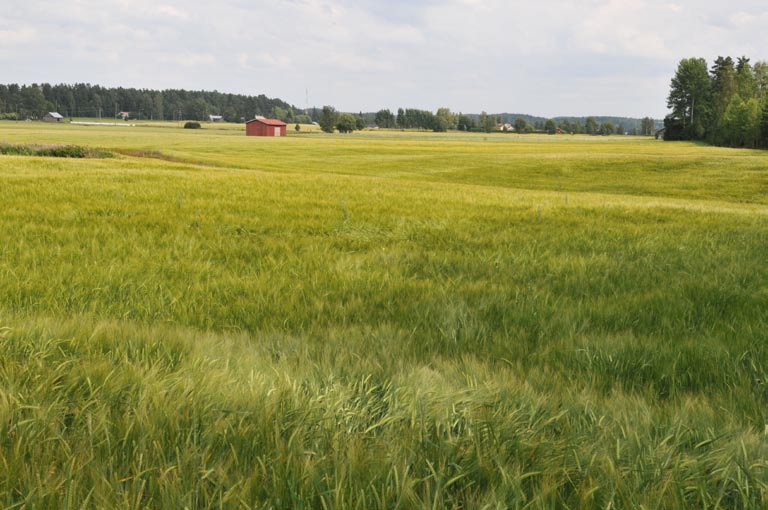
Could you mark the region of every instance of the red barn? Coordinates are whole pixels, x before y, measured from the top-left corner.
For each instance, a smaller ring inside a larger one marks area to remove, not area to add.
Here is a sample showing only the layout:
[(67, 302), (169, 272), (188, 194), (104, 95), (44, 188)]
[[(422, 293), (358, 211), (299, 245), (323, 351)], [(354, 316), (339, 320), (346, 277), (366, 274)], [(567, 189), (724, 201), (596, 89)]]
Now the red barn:
[(279, 120), (273, 119), (268, 119), (261, 117), (263, 118), (256, 118), (247, 122), (246, 123), (246, 136), (273, 136), (277, 137), (282, 136), (286, 136), (286, 132), (287, 124)]

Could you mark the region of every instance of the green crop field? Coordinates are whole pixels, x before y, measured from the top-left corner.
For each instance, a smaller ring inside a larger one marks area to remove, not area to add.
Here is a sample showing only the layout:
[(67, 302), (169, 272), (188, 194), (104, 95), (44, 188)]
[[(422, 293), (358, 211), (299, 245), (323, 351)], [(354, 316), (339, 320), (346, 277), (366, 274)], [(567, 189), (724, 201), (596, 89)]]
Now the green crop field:
[(768, 153), (637, 138), (366, 132), (349, 135), (295, 134), (283, 139), (245, 137), (240, 129), (183, 130), (171, 123), (130, 127), (101, 127), (0, 122), (0, 144), (79, 145), (112, 157), (70, 158), (0, 154), (0, 509), (540, 509), (767, 509), (768, 489)]

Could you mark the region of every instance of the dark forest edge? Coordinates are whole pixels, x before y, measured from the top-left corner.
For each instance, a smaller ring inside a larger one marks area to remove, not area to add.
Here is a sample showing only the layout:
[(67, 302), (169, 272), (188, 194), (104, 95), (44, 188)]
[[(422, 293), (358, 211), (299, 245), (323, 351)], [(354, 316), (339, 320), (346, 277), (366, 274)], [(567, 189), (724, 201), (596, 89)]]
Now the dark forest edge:
[(111, 118), (174, 121), (181, 120), (208, 121), (210, 115), (220, 116), (223, 121), (240, 122), (258, 115), (274, 117), (287, 122), (302, 122), (302, 112), (284, 101), (262, 95), (253, 96), (212, 91), (191, 91), (178, 89), (156, 90), (125, 88), (109, 88), (88, 84), (62, 84), (52, 85), (45, 83), (32, 85), (0, 84), (0, 119), (19, 120), (30, 118), (40, 118), (47, 112), (59, 112), (65, 117)]
[(704, 58), (690, 58), (681, 60), (672, 80), (667, 105), (673, 112), (665, 118), (665, 139), (703, 141), (714, 145), (743, 148), (768, 148), (768, 62), (761, 61), (751, 65), (748, 57), (739, 57), (735, 63), (732, 58), (719, 56), (710, 69)]

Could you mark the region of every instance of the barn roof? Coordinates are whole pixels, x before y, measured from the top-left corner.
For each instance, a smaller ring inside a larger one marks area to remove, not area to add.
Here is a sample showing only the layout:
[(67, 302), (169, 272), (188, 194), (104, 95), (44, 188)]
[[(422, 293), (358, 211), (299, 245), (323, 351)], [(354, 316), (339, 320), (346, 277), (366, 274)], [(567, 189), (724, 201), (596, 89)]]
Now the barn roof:
[(246, 122), (246, 124), (250, 123), (257, 122), (267, 125), (274, 126), (288, 126), (285, 122), (275, 119), (258, 118), (250, 120)]
[(59, 119), (63, 119), (64, 117), (60, 114), (56, 112), (48, 112), (48, 116)]

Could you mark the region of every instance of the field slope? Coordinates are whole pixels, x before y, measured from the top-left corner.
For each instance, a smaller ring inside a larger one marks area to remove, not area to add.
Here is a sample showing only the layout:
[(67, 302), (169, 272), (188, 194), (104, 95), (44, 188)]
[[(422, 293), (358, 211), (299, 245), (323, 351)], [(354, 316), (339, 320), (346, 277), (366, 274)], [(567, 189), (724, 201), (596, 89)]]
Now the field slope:
[(188, 131), (167, 127), (106, 128), (0, 122), (0, 143), (75, 144), (112, 152), (115, 157), (92, 159), (0, 155), (0, 508), (312, 508), (323, 509), (768, 508), (768, 154), (634, 138), (527, 137), (383, 132), (340, 136), (307, 134), (278, 139), (247, 138), (234, 129)]

